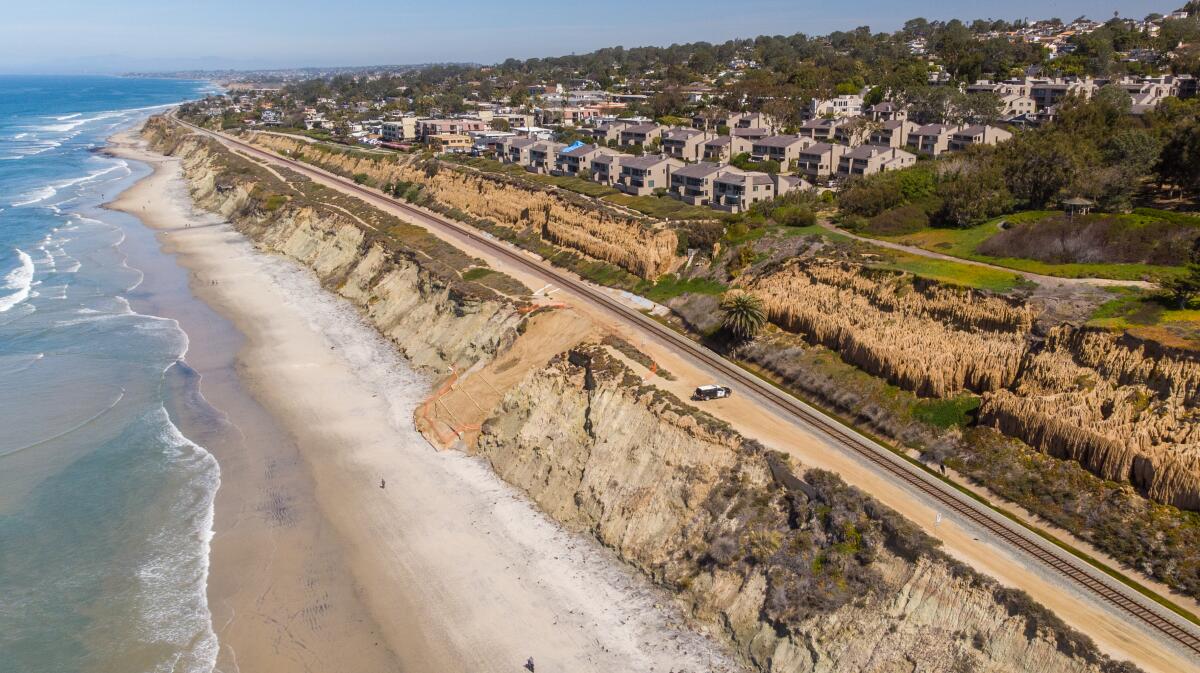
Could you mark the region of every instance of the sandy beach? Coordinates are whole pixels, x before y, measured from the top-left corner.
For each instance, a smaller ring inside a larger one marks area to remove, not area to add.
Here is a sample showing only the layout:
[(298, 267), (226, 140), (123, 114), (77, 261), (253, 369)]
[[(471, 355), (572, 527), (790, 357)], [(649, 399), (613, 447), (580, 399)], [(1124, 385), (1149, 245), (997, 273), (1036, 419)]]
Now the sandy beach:
[(223, 326), (204, 311), (155, 310), (179, 320), (192, 341), (186, 361), (202, 376), (202, 395), (229, 420), (205, 440), (221, 465), (223, 483), (217, 495), (208, 600), (220, 642), (219, 671), (518, 671), (530, 656), (540, 671), (670, 671), (737, 670), (713, 641), (687, 628), (670, 598), (587, 536), (563, 530), (495, 476), (485, 463), (455, 451), (436, 452), (413, 427), (413, 413), (432, 383), (416, 373), (347, 304), (321, 289), (312, 275), (287, 260), (259, 253), (226, 223), (192, 211), (175, 161), (144, 152), (131, 135), (114, 138), (114, 153), (151, 164), (155, 173), (121, 195), (112, 207), (135, 215), (157, 231), (163, 250), (190, 273), (190, 290), (227, 323)]

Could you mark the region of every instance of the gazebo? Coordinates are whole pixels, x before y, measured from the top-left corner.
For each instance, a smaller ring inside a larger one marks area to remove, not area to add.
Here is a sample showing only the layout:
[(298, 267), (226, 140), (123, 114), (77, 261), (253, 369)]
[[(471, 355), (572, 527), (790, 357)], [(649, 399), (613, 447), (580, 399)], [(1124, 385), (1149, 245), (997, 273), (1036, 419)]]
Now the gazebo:
[(1092, 208), (1096, 205), (1093, 201), (1080, 197), (1074, 197), (1062, 201), (1062, 205), (1068, 217), (1072, 218), (1077, 215), (1085, 215), (1089, 213)]

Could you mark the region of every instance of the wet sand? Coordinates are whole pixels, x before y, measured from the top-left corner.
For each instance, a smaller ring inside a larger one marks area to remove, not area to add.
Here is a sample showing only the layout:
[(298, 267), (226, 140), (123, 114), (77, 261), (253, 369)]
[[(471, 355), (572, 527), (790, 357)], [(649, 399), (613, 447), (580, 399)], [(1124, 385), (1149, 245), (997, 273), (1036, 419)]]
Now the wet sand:
[(564, 531), (493, 474), (485, 463), (453, 451), (437, 452), (412, 428), (412, 413), (431, 383), (415, 373), (345, 304), (320, 289), (312, 275), (283, 259), (258, 253), (226, 224), (190, 212), (176, 162), (145, 153), (127, 137), (114, 141), (121, 156), (151, 163), (156, 173), (125, 192), (113, 207), (132, 213), (159, 232), (162, 248), (191, 274), (190, 290), (226, 322), (222, 325), (203, 309), (172, 312), (171, 306), (154, 307), (157, 313), (177, 318), (192, 339), (187, 361), (201, 374), (204, 398), (229, 415), (230, 427), (210, 447), (222, 467), (222, 486), (218, 494), (208, 597), (221, 647), (218, 668), (223, 671), (517, 671), (532, 656), (541, 670), (577, 672), (627, 670), (688, 671), (736, 669), (710, 640), (685, 627), (670, 598), (585, 535)]

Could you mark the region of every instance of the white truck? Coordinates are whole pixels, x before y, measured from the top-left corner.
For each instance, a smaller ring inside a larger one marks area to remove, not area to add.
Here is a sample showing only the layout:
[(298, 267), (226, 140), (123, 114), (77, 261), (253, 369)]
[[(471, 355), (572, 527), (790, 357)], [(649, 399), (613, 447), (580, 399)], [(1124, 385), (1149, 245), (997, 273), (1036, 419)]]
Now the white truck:
[(697, 387), (693, 393), (691, 399), (695, 401), (703, 401), (717, 399), (726, 398), (732, 395), (732, 390), (728, 387), (724, 387), (710, 384)]

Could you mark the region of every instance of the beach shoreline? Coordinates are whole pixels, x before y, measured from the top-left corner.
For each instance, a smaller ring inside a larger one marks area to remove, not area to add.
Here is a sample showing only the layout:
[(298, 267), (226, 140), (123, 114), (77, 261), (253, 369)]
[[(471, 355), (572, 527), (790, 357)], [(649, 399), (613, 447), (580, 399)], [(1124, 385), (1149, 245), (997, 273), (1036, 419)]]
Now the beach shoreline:
[(203, 393), (213, 406), (226, 412), (239, 432), (210, 448), (222, 468), (210, 567), (209, 604), (220, 643), (218, 671), (287, 670), (516, 671), (530, 656), (550, 670), (732, 670), (738, 668), (714, 641), (689, 629), (671, 598), (587, 536), (562, 530), (478, 460), (453, 451), (437, 453), (412, 426), (412, 412), (431, 384), (400, 361), (396, 351), (304, 270), (286, 260), (254, 251), (243, 237), (216, 218), (192, 214), (177, 161), (147, 152), (132, 133), (113, 138), (111, 153), (151, 165), (154, 172), (121, 195), (110, 207), (135, 215), (157, 232), (163, 252), (190, 273), (192, 293), (235, 328), (222, 332), (202, 316), (174, 316), (193, 339), (187, 362), (203, 376)]

